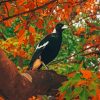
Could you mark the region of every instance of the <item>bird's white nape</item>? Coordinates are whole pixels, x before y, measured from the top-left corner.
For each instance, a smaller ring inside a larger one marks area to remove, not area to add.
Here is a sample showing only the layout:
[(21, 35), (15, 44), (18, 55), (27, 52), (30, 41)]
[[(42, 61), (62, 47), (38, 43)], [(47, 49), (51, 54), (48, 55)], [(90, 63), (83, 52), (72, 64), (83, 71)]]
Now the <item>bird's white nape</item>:
[(48, 45), (49, 41), (48, 41), (42, 45), (39, 46), (39, 44), (37, 45), (36, 50), (39, 49), (44, 48)]
[(52, 33), (56, 33), (56, 29), (54, 27), (54, 31), (53, 29)]
[(61, 28), (63, 29), (67, 29), (68, 27), (69, 26), (65, 25)]

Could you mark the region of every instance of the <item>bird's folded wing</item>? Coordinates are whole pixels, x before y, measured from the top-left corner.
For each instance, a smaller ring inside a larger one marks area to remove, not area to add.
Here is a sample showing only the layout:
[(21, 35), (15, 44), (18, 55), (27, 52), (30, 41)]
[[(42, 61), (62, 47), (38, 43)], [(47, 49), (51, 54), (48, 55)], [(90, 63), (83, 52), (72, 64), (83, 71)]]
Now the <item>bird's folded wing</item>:
[(48, 45), (49, 41), (45, 42), (44, 44), (40, 45), (38, 45), (34, 54), (32, 57), (32, 58), (29, 65), (29, 69), (31, 69), (33, 67), (33, 63), (37, 60), (35, 59), (39, 59), (39, 57), (47, 45)]

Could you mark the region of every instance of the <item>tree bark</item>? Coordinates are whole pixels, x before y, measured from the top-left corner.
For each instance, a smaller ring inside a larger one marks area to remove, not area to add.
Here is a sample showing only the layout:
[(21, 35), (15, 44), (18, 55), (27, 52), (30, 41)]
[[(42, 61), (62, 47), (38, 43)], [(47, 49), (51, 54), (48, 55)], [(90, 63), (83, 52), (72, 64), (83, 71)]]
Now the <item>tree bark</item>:
[(26, 72), (32, 77), (32, 82), (31, 82), (25, 77), (19, 73), (15, 64), (11, 61), (7, 57), (3, 51), (3, 50), (0, 49), (0, 95), (4, 97), (5, 98), (7, 99), (5, 100), (26, 100), (30, 97), (34, 95), (52, 95), (56, 96), (54, 95), (59, 91), (57, 90), (61, 85), (61, 83), (67, 80), (67, 77), (66, 77), (62, 75), (60, 75), (55, 72), (51, 70), (44, 70), (34, 71), (30, 70)]

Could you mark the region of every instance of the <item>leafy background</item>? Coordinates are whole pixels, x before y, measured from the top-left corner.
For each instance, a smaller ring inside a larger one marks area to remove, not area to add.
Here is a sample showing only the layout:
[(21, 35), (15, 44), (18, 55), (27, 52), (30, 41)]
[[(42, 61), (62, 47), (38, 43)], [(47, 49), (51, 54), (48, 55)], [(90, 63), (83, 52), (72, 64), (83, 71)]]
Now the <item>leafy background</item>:
[[(1, 0), (0, 3), (0, 47), (5, 51), (9, 58), (10, 59), (16, 64), (18, 69), (20, 72), (24, 72), (27, 70), (29, 62), (31, 58), (37, 44), (42, 38), (48, 34), (50, 34), (57, 23), (61, 22), (67, 25), (68, 25), (68, 29), (63, 32), (63, 41), (61, 49), (56, 59), (50, 63), (48, 64), (49, 68), (50, 69), (55, 70), (57, 73), (65, 75), (68, 77), (68, 81), (62, 83), (62, 87), (60, 87), (58, 95), (56, 98), (58, 100), (64, 100), (65, 97), (66, 99), (67, 100), (87, 100), (91, 99), (92, 100), (99, 100), (100, 98), (100, 79), (100, 26), (100, 22), (99, 1), (95, 0)], [(43, 99), (49, 99), (45, 96), (39, 97), (37, 98), (33, 96), (30, 100)]]

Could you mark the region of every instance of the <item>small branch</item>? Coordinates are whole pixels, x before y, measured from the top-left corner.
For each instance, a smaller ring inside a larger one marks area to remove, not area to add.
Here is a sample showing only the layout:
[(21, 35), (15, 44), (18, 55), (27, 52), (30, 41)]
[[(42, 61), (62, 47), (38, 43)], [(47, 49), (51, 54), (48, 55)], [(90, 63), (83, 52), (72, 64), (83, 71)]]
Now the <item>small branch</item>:
[(4, 40), (6, 40), (6, 38), (3, 33), (0, 32), (0, 37)]
[(0, 0), (0, 4), (11, 1), (9, 0), (2, 0), (1, 2)]
[(44, 6), (48, 6), (48, 5), (53, 3), (57, 1), (58, 0), (51, 0), (51, 1), (43, 5), (33, 9), (28, 11), (17, 14), (14, 15), (9, 17), (3, 18), (0, 22), (2, 22), (9, 19), (19, 16), (24, 15), (22, 14), (26, 14), (32, 12), (33, 12), (40, 9), (46, 7)]
[(92, 52), (86, 53), (81, 56), (85, 56), (92, 55), (94, 54), (99, 55), (100, 52), (98, 51), (94, 51)]
[(8, 17), (9, 17), (9, 11), (7, 5), (5, 4), (6, 9)]

